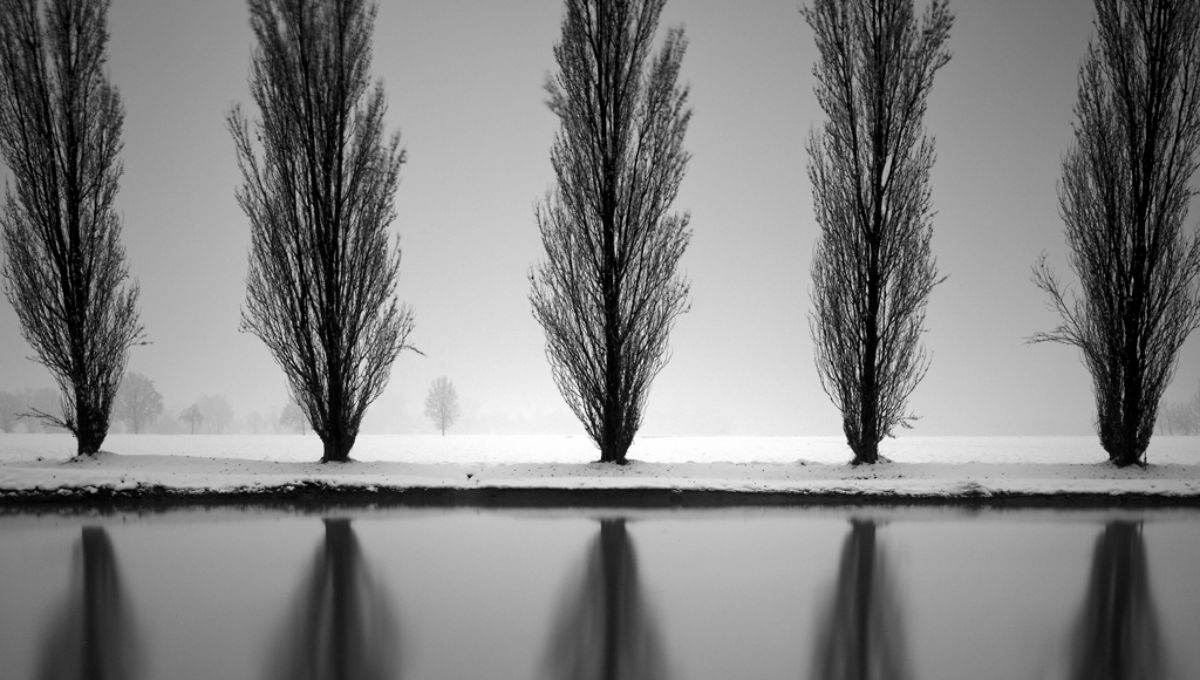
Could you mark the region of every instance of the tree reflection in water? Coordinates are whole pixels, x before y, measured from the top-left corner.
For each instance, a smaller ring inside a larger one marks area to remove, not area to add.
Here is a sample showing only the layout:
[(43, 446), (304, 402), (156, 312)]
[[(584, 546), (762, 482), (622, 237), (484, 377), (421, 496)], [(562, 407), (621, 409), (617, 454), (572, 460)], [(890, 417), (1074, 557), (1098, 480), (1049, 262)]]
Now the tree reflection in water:
[(39, 678), (46, 680), (72, 679), (77, 680), (122, 680), (137, 677), (136, 636), (110, 537), (104, 527), (82, 527), (80, 542), (75, 554), (75, 564), (70, 593), (66, 605), (55, 619), (45, 639)]
[(1150, 589), (1145, 546), (1140, 522), (1114, 521), (1108, 523), (1097, 540), (1086, 597), (1075, 632), (1071, 677), (1090, 680), (1114, 680), (1129, 679), (1152, 680), (1166, 677), (1156, 610)]
[(388, 607), (386, 594), (368, 572), (358, 541), (348, 518), (324, 519), (325, 533), (323, 544), (318, 548), (312, 568), (288, 616), (284, 636), (273, 661), (272, 677), (291, 680), (396, 678), (395, 661), (398, 642), (394, 620)]
[(652, 615), (641, 590), (635, 553), (623, 519), (605, 519), (600, 522), (599, 534), (590, 546), (578, 585), (572, 584), (558, 614), (543, 675), (558, 680), (660, 680), (667, 677), (666, 663)]
[(877, 542), (875, 520), (851, 518), (851, 527), (842, 549), (835, 592), (823, 611), (819, 624), (813, 677), (825, 680), (868, 680), (876, 678), (900, 679), (913, 676), (905, 654), (902, 634), (902, 619), (897, 596), (884, 554)]

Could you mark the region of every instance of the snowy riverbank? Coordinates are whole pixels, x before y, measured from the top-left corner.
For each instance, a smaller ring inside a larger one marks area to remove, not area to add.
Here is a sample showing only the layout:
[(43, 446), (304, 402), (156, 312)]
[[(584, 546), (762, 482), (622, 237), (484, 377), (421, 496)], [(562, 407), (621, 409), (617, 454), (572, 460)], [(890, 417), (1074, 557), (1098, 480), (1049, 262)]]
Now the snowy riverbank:
[(929, 500), (1031, 499), (1045, 501), (1144, 499), (1169, 502), (1200, 502), (1200, 438), (1156, 437), (1147, 468), (1119, 470), (1108, 464), (1092, 437), (1030, 438), (904, 438), (886, 442), (884, 451), (893, 462), (856, 468), (847, 464), (848, 452), (837, 438), (643, 438), (631, 450), (632, 465), (619, 468), (587, 462), (596, 454), (586, 439), (575, 437), (496, 437), (364, 436), (355, 450), (356, 463), (345, 465), (318, 465), (319, 443), (313, 436), (111, 436), (104, 447), (107, 452), (91, 460), (71, 460), (72, 439), (56, 435), (0, 435), (0, 497), (11, 502), (54, 499), (187, 497), (244, 499), (258, 497), (436, 496), (473, 502), (494, 494), (539, 493), (586, 503), (608, 494), (646, 502), (678, 500), (679, 495), (710, 500), (719, 495), (760, 497), (775, 503), (816, 499), (920, 501)]

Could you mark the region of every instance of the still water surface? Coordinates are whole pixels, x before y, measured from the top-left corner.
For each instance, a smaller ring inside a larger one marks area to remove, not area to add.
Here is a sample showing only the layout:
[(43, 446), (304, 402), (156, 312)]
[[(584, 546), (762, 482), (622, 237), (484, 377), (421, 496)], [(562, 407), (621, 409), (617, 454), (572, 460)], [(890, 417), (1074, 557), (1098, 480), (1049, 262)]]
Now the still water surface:
[(0, 678), (628, 678), (1200, 678), (1200, 511), (977, 511), (934, 509), (836, 509), (662, 511), (361, 509), (314, 514), (267, 510), (193, 510), (144, 515), (0, 517)]

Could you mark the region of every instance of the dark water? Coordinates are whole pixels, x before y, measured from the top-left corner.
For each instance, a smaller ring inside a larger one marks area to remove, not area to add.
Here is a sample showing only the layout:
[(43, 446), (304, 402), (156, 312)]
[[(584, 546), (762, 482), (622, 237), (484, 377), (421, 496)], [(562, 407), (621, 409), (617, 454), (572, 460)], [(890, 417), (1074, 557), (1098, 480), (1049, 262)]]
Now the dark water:
[(449, 678), (1088, 678), (1200, 678), (1200, 511), (1039, 512), (869, 508), (861, 510), (563, 511), (363, 510), (317, 515), (267, 511), (193, 511), (94, 517), (0, 517), (0, 678)]

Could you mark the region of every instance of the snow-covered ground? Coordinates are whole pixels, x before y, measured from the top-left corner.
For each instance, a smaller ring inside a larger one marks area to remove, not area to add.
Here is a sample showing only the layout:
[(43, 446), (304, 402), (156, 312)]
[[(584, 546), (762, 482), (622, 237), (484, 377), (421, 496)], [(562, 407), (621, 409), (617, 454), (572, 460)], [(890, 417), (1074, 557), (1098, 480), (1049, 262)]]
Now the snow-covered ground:
[(772, 437), (642, 437), (629, 452), (635, 464), (620, 468), (592, 463), (597, 453), (587, 438), (550, 436), (361, 436), (354, 449), (354, 465), (317, 465), (321, 447), (315, 436), (195, 436), (113, 435), (104, 443), (106, 453), (93, 460), (72, 461), (73, 441), (68, 435), (0, 435), (0, 492), (100, 488), (123, 490), (160, 486), (191, 492), (255, 492), (311, 483), (351, 489), (442, 488), (662, 489), (801, 493), (897, 497), (949, 497), (1005, 495), (1114, 494), (1200, 497), (1200, 437), (1157, 437), (1151, 445), (1148, 469), (1117, 470), (1108, 464), (1094, 437), (908, 437), (885, 441), (883, 452), (892, 462), (876, 466), (850, 467), (848, 451), (840, 438)]
[[(584, 436), (450, 435), (444, 437), (436, 435), (360, 435), (351, 455), (356, 461), (375, 462), (479, 464), (520, 463), (584, 463), (599, 457), (591, 440)], [(881, 445), (882, 454), (896, 463), (1095, 463), (1106, 459), (1095, 435), (1071, 437), (903, 437), (885, 440)], [(838, 464), (850, 461), (851, 455), (843, 437), (665, 437), (645, 436), (637, 438), (628, 455), (632, 459), (649, 463), (788, 463), (803, 462)], [(321, 444), (315, 434), (301, 435), (109, 435), (103, 447), (108, 452), (132, 456), (156, 455), (286, 462), (311, 462), (321, 458)], [(75, 440), (68, 435), (0, 434), (0, 463), (31, 459), (66, 460), (75, 452)], [(1200, 437), (1159, 437), (1153, 438), (1148, 457), (1151, 464), (1200, 464)]]

